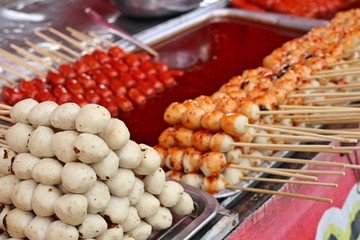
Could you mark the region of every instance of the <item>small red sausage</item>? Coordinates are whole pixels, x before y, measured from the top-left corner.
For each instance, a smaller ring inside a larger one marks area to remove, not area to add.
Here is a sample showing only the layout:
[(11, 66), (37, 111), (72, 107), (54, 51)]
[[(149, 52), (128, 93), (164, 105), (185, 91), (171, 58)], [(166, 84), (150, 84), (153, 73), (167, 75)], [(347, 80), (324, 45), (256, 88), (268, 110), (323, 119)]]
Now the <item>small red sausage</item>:
[(131, 101), (124, 95), (118, 95), (114, 97), (116, 103), (120, 110), (124, 111), (125, 112), (129, 112), (133, 110), (134, 108), (134, 107)]
[(128, 92), (128, 95), (131, 101), (137, 105), (139, 106), (143, 106), (147, 103), (147, 99), (146, 99), (145, 95), (142, 94), (139, 90), (135, 88), (131, 88)]

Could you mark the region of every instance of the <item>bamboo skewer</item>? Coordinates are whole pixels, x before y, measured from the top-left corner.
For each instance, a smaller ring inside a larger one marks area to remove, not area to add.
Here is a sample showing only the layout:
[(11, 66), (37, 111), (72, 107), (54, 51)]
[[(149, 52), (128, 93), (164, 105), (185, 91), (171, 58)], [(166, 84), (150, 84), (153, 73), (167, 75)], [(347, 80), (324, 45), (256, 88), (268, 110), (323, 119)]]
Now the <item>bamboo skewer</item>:
[(347, 72), (356, 71), (360, 70), (360, 67), (358, 66), (354, 66), (356, 67), (350, 67), (338, 69), (326, 69), (318, 71), (313, 75), (321, 75), (330, 73)]
[(68, 53), (78, 58), (82, 57), (80, 56), (82, 55), (59, 42), (55, 40), (40, 32), (35, 32), (35, 36), (36, 35), (44, 40), (54, 44)]
[[(307, 100), (306, 99), (305, 104), (309, 104), (316, 103), (316, 104), (321, 105), (326, 104), (324, 105), (333, 104), (345, 103), (349, 102), (349, 103), (354, 101), (358, 101), (360, 100), (360, 96), (356, 96), (358, 97), (353, 97), (335, 98), (319, 100)], [(355, 109), (353, 108), (348, 108), (351, 109)]]
[(3, 63), (0, 67), (1, 68), (10, 73), (10, 74), (22, 79), (27, 79), (30, 78), (26, 75), (20, 72), (13, 69), (7, 65), (6, 65)]
[(115, 45), (114, 43), (99, 35), (94, 32), (89, 32), (89, 35), (92, 37), (97, 39), (101, 42), (105, 44), (110, 47), (116, 46)]
[[(247, 124), (246, 126), (265, 130), (281, 132), (298, 135), (305, 136), (315, 137), (323, 139), (338, 141), (342, 142), (357, 143), (357, 139), (350, 139), (333, 136), (323, 135), (318, 134), (314, 133), (307, 132), (303, 132), (295, 130), (285, 129), (280, 127), (272, 126), (262, 126), (250, 124)], [(296, 127), (293, 127), (293, 129), (296, 129)]]
[(96, 43), (92, 38), (85, 34), (73, 28), (68, 26), (66, 29), (71, 35), (78, 39), (87, 43), (88, 43), (88, 45), (98, 48), (104, 49), (101, 45), (101, 44)]
[(298, 184), (304, 185), (321, 186), (334, 187), (338, 187), (338, 184), (336, 183), (318, 182), (305, 181), (293, 180), (282, 179), (266, 178), (248, 177), (240, 177), (240, 180), (247, 181), (259, 181), (264, 182), (279, 183)]
[(54, 67), (50, 65), (42, 59), (39, 57), (20, 47), (14, 44), (10, 44), (10, 47), (14, 49), (20, 54), (25, 57), (26, 57), (31, 60), (35, 62), (48, 69), (49, 70), (56, 72), (57, 71)]
[(320, 119), (337, 118), (356, 117), (360, 117), (360, 113), (345, 113), (340, 115), (338, 114), (320, 114), (302, 115), (286, 115), (276, 116), (276, 119)]
[(360, 63), (360, 59), (355, 59), (351, 60), (341, 61), (331, 64), (327, 65), (330, 67), (332, 67), (340, 65), (349, 64)]
[(93, 50), (87, 47), (82, 45), (81, 43), (74, 39), (55, 29), (51, 27), (47, 30), (50, 32), (61, 38), (71, 44), (75, 47), (83, 51), (90, 52)]
[(16, 81), (13, 80), (8, 78), (9, 77), (3, 76), (5, 75), (0, 74), (0, 81), (3, 82), (4, 85), (13, 85), (13, 86), (17, 84)]
[(49, 57), (52, 59), (54, 59), (61, 64), (75, 61), (75, 60), (61, 53), (56, 51), (48, 50), (38, 46), (35, 44), (31, 42), (26, 40), (25, 43), (26, 44), (32, 48), (34, 48), (32, 49), (45, 57)]
[[(284, 110), (280, 110), (260, 111), (259, 114), (262, 115), (266, 115), (285, 114), (304, 114), (327, 113), (344, 113), (348, 112), (351, 113), (356, 112), (360, 112), (360, 109), (356, 108), (355, 108), (343, 107), (345, 108), (326, 109), (300, 109)], [(319, 101), (318, 99), (317, 102)]]
[(273, 127), (291, 130), (295, 128), (302, 132), (316, 133), (323, 134), (352, 134), (360, 136), (360, 132), (354, 132), (354, 130), (350, 129), (349, 130), (345, 129), (342, 130), (326, 129), (309, 128), (303, 127), (295, 127), (279, 125), (265, 125), (263, 126)]
[(346, 97), (355, 96), (359, 96), (360, 94), (359, 92), (349, 92), (325, 93), (321, 93), (316, 92), (312, 93), (303, 93), (293, 94), (289, 95), (289, 98), (298, 97), (302, 98), (319, 97)]
[(322, 166), (328, 166), (344, 168), (346, 164), (342, 163), (334, 162), (330, 162), (315, 160), (310, 160), (291, 158), (284, 158), (268, 156), (258, 156), (246, 154), (242, 154), (241, 157), (251, 159), (258, 159), (263, 161), (278, 162), (288, 163), (301, 164), (315, 165)]
[(318, 178), (314, 176), (302, 175), (304, 174), (291, 173), (277, 170), (273, 170), (270, 168), (255, 167), (251, 167), (233, 164), (231, 164), (227, 167), (233, 168), (251, 171), (256, 172), (261, 172), (276, 175), (289, 177), (300, 178), (304, 179), (317, 181)]
[(26, 69), (30, 70), (32, 73), (36, 73), (38, 75), (42, 77), (45, 77), (47, 73), (27, 63), (27, 62), (20, 58), (7, 51), (0, 48), (0, 54), (1, 54), (18, 64)]
[(1, 103), (0, 104), (0, 108), (6, 109), (10, 110), (12, 107), (8, 105)]
[(303, 199), (317, 201), (329, 203), (332, 203), (332, 199), (317, 197), (315, 197), (307, 195), (292, 193), (275, 191), (271, 190), (262, 189), (256, 188), (242, 187), (240, 186), (226, 185), (226, 188), (234, 190), (238, 190), (251, 192), (265, 194), (278, 195), (288, 197), (298, 198)]
[(344, 176), (347, 174), (343, 171), (339, 171), (323, 170), (304, 169), (291, 169), (275, 168), (271, 168), (276, 170), (280, 170), (282, 169), (283, 171), (297, 173), (312, 175), (337, 175)]
[(275, 139), (281, 139), (285, 141), (294, 142), (311, 142), (318, 141), (327, 142), (331, 142), (332, 140), (327, 139), (323, 139), (314, 137), (300, 136), (293, 135), (279, 134), (274, 134), (260, 133), (256, 133), (252, 135), (256, 137), (265, 137)]
[(351, 150), (336, 148), (323, 147), (322, 145), (305, 145), (283, 144), (265, 144), (249, 143), (235, 142), (234, 141), (233, 146), (246, 147), (250, 147), (255, 149), (268, 150), (286, 151), (301, 152), (319, 152), (338, 153), (342, 153), (347, 154), (351, 153)]
[(333, 78), (347, 76), (355, 76), (360, 74), (360, 70), (356, 70), (358, 71), (352, 71), (344, 72), (346, 71), (340, 72), (331, 73), (325, 74), (315, 74), (309, 77), (308, 80), (318, 79), (319, 78)]
[(341, 84), (330, 86), (316, 86), (300, 87), (299, 90), (326, 90), (341, 89), (345, 89), (349, 88), (354, 89), (359, 89), (360, 87), (360, 83), (351, 83), (347, 84)]
[(349, 109), (350, 106), (349, 105), (343, 106), (321, 106), (303, 105), (279, 105), (279, 109), (280, 107), (283, 111), (284, 109), (297, 110), (312, 110), (317, 109), (321, 110), (338, 109)]
[[(343, 117), (344, 118), (338, 117), (340, 118), (326, 119), (310, 119), (296, 120), (295, 118), (294, 122), (299, 122), (307, 124), (317, 125), (322, 124), (334, 124), (353, 123), (359, 123), (360, 121), (359, 117), (347, 117), (349, 118)], [(331, 135), (326, 135), (329, 136)]]
[(0, 120), (2, 120), (6, 122), (13, 123), (15, 123), (11, 118), (1, 115), (0, 116)]

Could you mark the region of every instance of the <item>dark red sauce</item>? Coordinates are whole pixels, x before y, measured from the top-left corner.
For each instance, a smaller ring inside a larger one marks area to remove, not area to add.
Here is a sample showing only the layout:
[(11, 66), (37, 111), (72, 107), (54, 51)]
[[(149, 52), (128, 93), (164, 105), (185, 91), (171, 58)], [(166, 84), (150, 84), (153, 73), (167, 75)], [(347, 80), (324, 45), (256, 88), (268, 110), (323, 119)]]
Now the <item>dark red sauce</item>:
[(177, 101), (181, 102), (187, 99), (191, 99), (203, 94), (210, 95), (216, 91), (233, 76), (241, 74), (243, 70), (260, 66), (264, 57), (281, 44), (304, 33), (281, 29), (265, 25), (246, 22), (235, 19), (228, 19), (214, 20), (214, 19), (195, 28), (182, 33), (155, 46), (162, 56), (161, 61), (165, 61), (173, 67), (181, 68), (186, 72), (183, 76), (177, 79), (178, 83), (177, 86), (162, 93), (147, 103), (145, 107), (141, 108), (137, 108), (129, 113), (121, 113), (119, 118), (125, 122), (131, 133), (131, 138), (139, 143), (145, 143), (152, 146), (156, 144), (159, 135), (169, 125), (163, 121), (163, 114), (167, 106), (172, 102)]

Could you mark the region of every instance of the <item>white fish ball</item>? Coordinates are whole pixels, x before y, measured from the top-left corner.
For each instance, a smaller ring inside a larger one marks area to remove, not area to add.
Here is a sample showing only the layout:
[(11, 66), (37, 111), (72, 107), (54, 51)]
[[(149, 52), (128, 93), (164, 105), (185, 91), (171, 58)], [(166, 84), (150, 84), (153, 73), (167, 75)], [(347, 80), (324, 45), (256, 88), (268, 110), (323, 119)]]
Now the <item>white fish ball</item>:
[(126, 233), (131, 237), (132, 237), (137, 240), (144, 240), (148, 239), (151, 234), (152, 230), (152, 226), (147, 223), (143, 221), (141, 221), (140, 225)]
[(173, 213), (179, 216), (183, 216), (188, 215), (192, 213), (194, 209), (194, 204), (193, 200), (190, 195), (186, 192), (184, 192), (177, 204), (171, 208), (170, 209)]
[(52, 139), (52, 149), (57, 159), (65, 163), (68, 162), (72, 162), (77, 161), (77, 157), (73, 149), (73, 146), (76, 139), (79, 134), (78, 132), (74, 131), (61, 131), (63, 132), (59, 132), (55, 133)]
[(28, 115), (28, 120), (32, 125), (37, 126), (51, 126), (51, 116), (54, 111), (58, 106), (58, 104), (52, 101), (46, 101), (38, 104), (31, 109)]
[(204, 176), (203, 174), (197, 173), (188, 173), (183, 175), (180, 180), (181, 182), (187, 184), (196, 188), (200, 188), (200, 186), (203, 180)]
[(161, 204), (166, 207), (171, 207), (175, 206), (183, 194), (184, 192), (184, 188), (178, 182), (172, 181), (166, 181), (162, 192), (157, 196)]
[(57, 217), (65, 223), (68, 224), (75, 226), (82, 224), (85, 218), (87, 213), (87, 209), (88, 205), (87, 200), (85, 196), (81, 194), (64, 194), (55, 201), (53, 205), (54, 207), (54, 211)]
[(45, 238), (47, 240), (65, 240), (63, 239), (72, 240), (78, 240), (79, 238), (79, 234), (77, 228), (73, 226), (69, 225), (65, 223), (60, 220), (58, 220), (53, 222), (47, 227)]
[(133, 188), (129, 194), (128, 196), (130, 203), (130, 205), (135, 205), (142, 197), (145, 191), (144, 185), (143, 181), (138, 178), (135, 178), (135, 183)]
[(32, 170), (35, 165), (40, 161), (40, 158), (36, 157), (29, 153), (19, 153), (15, 158), (12, 164), (12, 171), (14, 175), (18, 178), (24, 180), (33, 178), (32, 177)]
[(24, 232), (27, 238), (31, 240), (45, 240), (46, 231), (48, 227), (54, 220), (52, 217), (45, 217), (35, 216), (37, 217), (33, 218), (25, 228)]
[(28, 146), (28, 142), (31, 134), (33, 133), (34, 129), (32, 126), (26, 124), (20, 123), (16, 123), (16, 124), (10, 127), (5, 133), (5, 139), (11, 150), (12, 150), (18, 153), (22, 153), (29, 152)]
[(78, 228), (79, 234), (81, 238), (93, 238), (100, 235), (105, 232), (108, 226), (104, 218), (97, 214), (92, 214), (88, 213), (85, 218), (83, 222)]
[(53, 158), (43, 158), (43, 159), (36, 163), (33, 167), (32, 172), (32, 176), (35, 181), (42, 183), (46, 185), (54, 185), (59, 184), (62, 182), (61, 178), (61, 174), (63, 167), (63, 165), (57, 160)]
[(88, 203), (88, 212), (93, 214), (98, 213), (104, 210), (108, 204), (110, 200), (110, 193), (108, 188), (106, 184), (100, 181), (96, 181), (93, 187), (88, 191), (84, 194), (87, 199)]
[(129, 195), (135, 184), (135, 176), (132, 170), (119, 168), (116, 174), (111, 178), (105, 182), (109, 189), (111, 194), (120, 197), (124, 197)]
[(94, 170), (95, 171), (98, 178), (102, 180), (107, 180), (114, 176), (116, 174), (119, 167), (119, 158), (115, 152), (111, 151), (110, 152), (107, 157), (106, 157), (102, 160), (99, 162), (92, 164), (91, 165), (91, 166)]
[(53, 157), (55, 156), (52, 148), (52, 139), (54, 135), (54, 131), (50, 128), (45, 126), (39, 126), (32, 132), (29, 138), (28, 147), (31, 154), (38, 157)]
[(152, 173), (160, 167), (161, 161), (161, 160), (160, 156), (155, 149), (144, 144), (138, 144), (141, 149), (142, 157), (140, 165), (136, 168), (134, 170), (135, 173), (139, 175), (148, 175)]
[(11, 174), (11, 167), (13, 162), (16, 155), (16, 153), (11, 150), (6, 148), (0, 147), (0, 174), (5, 175)]
[(106, 143), (99, 137), (95, 135), (87, 133), (83, 133), (79, 135), (78, 135), (74, 143), (74, 147), (73, 148), (79, 160), (85, 163), (90, 164), (99, 162), (105, 158), (106, 157), (107, 157), (110, 152), (110, 150)]
[(138, 215), (136, 208), (135, 208), (132, 206), (130, 206), (129, 209), (128, 217), (122, 222), (120, 223), (125, 233), (136, 227), (140, 224), (141, 220), (139, 216)]
[(128, 236), (130, 235), (125, 234), (125, 236), (124, 234), (122, 240), (137, 240), (135, 238)]
[(51, 125), (55, 128), (63, 130), (74, 130), (76, 129), (75, 124), (75, 120), (77, 115), (80, 110), (80, 106), (75, 103), (64, 103), (57, 107), (53, 112), (50, 119), (51, 123)]
[(222, 173), (224, 176), (228, 184), (233, 185), (235, 185), (239, 183), (240, 182), (240, 178), (244, 176), (242, 171), (241, 169), (231, 168), (227, 167), (229, 168), (225, 168)]
[(105, 129), (100, 132), (99, 135), (107, 144), (109, 148), (115, 151), (120, 149), (124, 146), (126, 145), (130, 138), (130, 133), (124, 122), (119, 119), (115, 118), (112, 118), (109, 122)]
[(13, 204), (18, 208), (24, 211), (31, 211), (32, 209), (32, 199), (33, 193), (38, 183), (33, 180), (26, 180), (21, 182), (20, 182), (15, 186), (11, 195), (11, 199)]
[(29, 124), (28, 117), (29, 113), (33, 107), (34, 108), (37, 104), (38, 106), (38, 102), (35, 100), (30, 98), (17, 102), (10, 110), (10, 115), (11, 119), (18, 123), (20, 123)]
[(83, 163), (77, 162), (69, 162), (64, 165), (64, 166), (61, 172), (61, 178), (62, 184), (67, 191), (74, 193), (84, 193), (88, 191), (91, 187), (93, 187), (97, 179), (95, 171), (88, 165)]
[(100, 213), (102, 214), (107, 221), (107, 222), (116, 223), (120, 223), (124, 221), (128, 216), (129, 209), (130, 205), (129, 199), (126, 197), (121, 197), (111, 196), (110, 200), (107, 206), (103, 212)]
[(173, 219), (172, 215), (169, 209), (164, 207), (160, 207), (157, 212), (153, 215), (145, 219), (146, 222), (151, 225), (154, 230), (163, 230), (168, 228), (172, 225)]
[(139, 166), (141, 162), (142, 156), (141, 150), (139, 146), (135, 141), (129, 140), (126, 145), (119, 150), (116, 151), (117, 156), (118, 154), (119, 160), (119, 167), (123, 168), (132, 169), (133, 169)]
[(158, 168), (158, 169), (149, 175), (145, 176), (145, 178), (143, 179), (145, 190), (150, 193), (157, 195), (161, 193), (163, 189), (166, 180), (166, 176), (164, 171), (162, 168)]
[(142, 218), (146, 218), (151, 216), (155, 214), (158, 210), (160, 206), (160, 201), (150, 193), (144, 192), (143, 196), (142, 197), (136, 205), (133, 206), (137, 209), (139, 217)]
[(29, 222), (36, 216), (31, 212), (24, 211), (17, 208), (14, 208), (8, 212), (4, 220), (4, 224), (6, 227), (8, 233), (11, 237), (16, 238), (24, 238), (26, 237), (24, 231)]
[(7, 214), (10, 210), (10, 205), (4, 205), (0, 204), (0, 232), (2, 231), (6, 231), (4, 224), (4, 219)]
[(117, 225), (117, 226), (110, 228), (109, 228), (103, 233), (100, 236), (96, 237), (96, 240), (124, 240), (123, 237), (123, 232), (124, 232), (122, 227), (120, 226), (122, 225)]
[(0, 190), (1, 188), (0, 195), (0, 203), (4, 204), (8, 204), (12, 203), (11, 198), (11, 194), (15, 186), (19, 183), (19, 179), (16, 176), (12, 175), (7, 175), (0, 177)]
[(39, 183), (41, 184), (38, 184), (33, 193), (32, 198), (32, 208), (34, 212), (37, 216), (46, 217), (54, 215), (54, 211), (53, 206), (54, 202), (61, 196), (62, 196), (62, 192), (56, 187), (51, 185), (46, 185)]
[(111, 118), (111, 114), (110, 113), (106, 108), (99, 105), (93, 104), (87, 104), (81, 108), (76, 117), (75, 125), (76, 123), (76, 129), (80, 132), (84, 132), (96, 134), (100, 132), (106, 128)]

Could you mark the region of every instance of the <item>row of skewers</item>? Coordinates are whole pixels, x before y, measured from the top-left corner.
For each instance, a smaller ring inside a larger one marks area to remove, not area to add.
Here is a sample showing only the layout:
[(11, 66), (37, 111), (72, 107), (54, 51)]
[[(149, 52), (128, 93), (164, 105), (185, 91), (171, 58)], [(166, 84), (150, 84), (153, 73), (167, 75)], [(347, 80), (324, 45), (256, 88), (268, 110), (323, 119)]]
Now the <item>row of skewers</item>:
[[(17, 83), (6, 76), (1, 75), (0, 80), (5, 86), (2, 90), (3, 100), (8, 104), (13, 105), (17, 102), (26, 98), (33, 98), (40, 102), (45, 101), (55, 101), (60, 104), (67, 102), (75, 102), (81, 106), (88, 103), (93, 103), (105, 106), (115, 117), (120, 112), (130, 112), (136, 107), (143, 107), (148, 101), (168, 88), (172, 88), (177, 84), (175, 78), (183, 75), (182, 71), (172, 70), (164, 63), (155, 61), (153, 57), (146, 53), (125, 53), (122, 49), (111, 42), (93, 33), (89, 36), (70, 27), (65, 28), (72, 36), (63, 33), (53, 28), (49, 28), (48, 32), (60, 40), (57, 40), (43, 32), (35, 32), (35, 35), (57, 47), (57, 50), (46, 49), (29, 41), (24, 42), (32, 48), (32, 52), (14, 44), (9, 45), (20, 55), (29, 61), (24, 60), (18, 56), (0, 48), (0, 54), (19, 65), (25, 70), (29, 71), (36, 76), (31, 79), (23, 73), (16, 70), (6, 64), (2, 64), (1, 68), (13, 76), (21, 78)], [(65, 41), (71, 44), (72, 48), (65, 45), (59, 41)]]
[[(159, 144), (155, 148), (163, 158), (163, 166), (169, 170), (168, 175), (209, 192), (214, 193), (228, 189), (239, 189), (247, 191), (244, 181), (255, 180), (246, 176), (250, 171), (266, 172), (261, 167), (265, 162), (288, 162), (306, 164), (317, 164), (327, 166), (350, 167), (358, 170), (359, 166), (329, 162), (308, 161), (303, 159), (278, 158), (270, 155), (277, 151), (348, 153), (353, 150), (359, 150), (358, 146), (346, 147), (337, 147), (332, 145), (296, 145), (287, 143), (302, 142), (339, 142), (356, 143), (360, 135), (357, 129), (344, 129), (330, 130), (313, 128), (320, 124), (336, 124), (359, 123), (359, 109), (352, 102), (360, 100), (360, 96), (356, 90), (359, 89), (358, 44), (359, 28), (357, 23), (360, 13), (358, 9), (340, 13), (326, 26), (313, 29), (302, 37), (289, 41), (265, 58), (262, 67), (247, 70), (241, 75), (232, 78), (211, 96), (201, 96), (195, 99), (172, 103), (164, 112), (164, 120), (171, 126), (163, 131), (159, 138)], [(286, 169), (280, 169), (280, 174), (288, 171)], [(247, 189), (251, 191), (264, 191), (262, 190)]]

